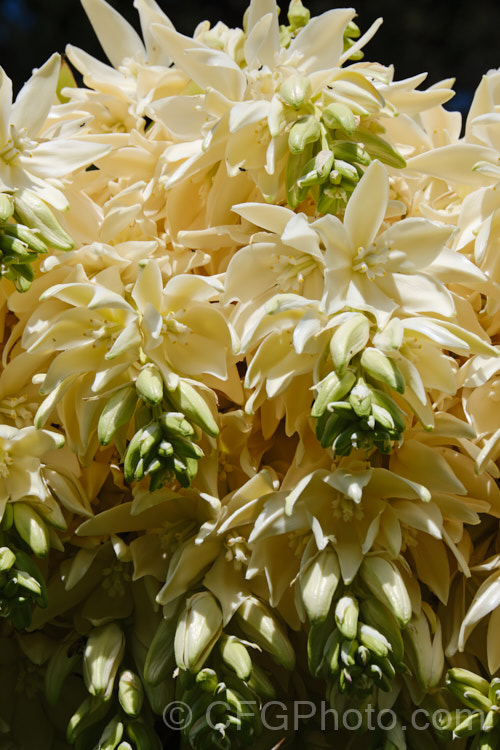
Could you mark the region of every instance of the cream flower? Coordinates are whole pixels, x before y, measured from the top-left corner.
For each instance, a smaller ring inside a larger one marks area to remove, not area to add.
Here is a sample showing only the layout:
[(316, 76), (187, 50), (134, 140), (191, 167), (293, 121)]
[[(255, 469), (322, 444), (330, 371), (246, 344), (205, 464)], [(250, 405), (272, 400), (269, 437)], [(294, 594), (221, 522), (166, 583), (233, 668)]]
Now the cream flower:
[(16, 101), (12, 104), (12, 82), (0, 68), (0, 190), (13, 190), (17, 188), (29, 188), (58, 209), (68, 208), (66, 199), (54, 180), (70, 174), (74, 171), (89, 164), (107, 152), (107, 146), (86, 142), (81, 139), (54, 138), (48, 139), (44, 136), (43, 128), (55, 96), (60, 67), (60, 55), (54, 54), (41, 68), (36, 70), (17, 96)]
[[(340, 67), (369, 40), (380, 24), (380, 20), (352, 47), (344, 52), (344, 32), (354, 16), (352, 8), (331, 10), (292, 31), (292, 39), (280, 42), (277, 10), (273, 0), (262, 3), (252, 2), (249, 9), (244, 38), (237, 34), (229, 45), (224, 37), (217, 46), (215, 29), (210, 37), (205, 32), (201, 39), (190, 39), (163, 25), (154, 25), (152, 29), (175, 63), (193, 82), (193, 92), (155, 102), (151, 107), (151, 117), (158, 118), (181, 143), (168, 149), (165, 155), (165, 186), (169, 188), (224, 161), (229, 176), (234, 179), (246, 170), (267, 200), (281, 200), (286, 196), (292, 208), (305, 198), (309, 188), (296, 182), (314, 168), (314, 158), (323, 148), (330, 166), (317, 182), (324, 182), (333, 164), (326, 127), (348, 131), (338, 136), (338, 159), (342, 160), (340, 140), (349, 139), (347, 151), (365, 165), (370, 159), (368, 153), (356, 148), (358, 140), (374, 153), (378, 147), (393, 166), (402, 166), (404, 162), (391, 146), (370, 131), (371, 122), (382, 113), (393, 114), (395, 109), (386, 103), (376, 87), (379, 78), (390, 81), (390, 73), (378, 66), (352, 64), (346, 69)], [(291, 143), (299, 131), (310, 126), (312, 136), (296, 149)], [(340, 106), (339, 115), (341, 122), (330, 116), (329, 105)], [(353, 187), (338, 188), (344, 199)], [(362, 119), (363, 130), (350, 138)], [(324, 110), (328, 112), (324, 125), (320, 123)], [(329, 205), (337, 199), (324, 198)], [(359, 179), (353, 166), (350, 173)]]
[(13, 502), (32, 497), (42, 502), (51, 496), (41, 476), (41, 459), (47, 452), (62, 446), (64, 442), (62, 435), (46, 430), (38, 430), (34, 427), (26, 427), (19, 429), (0, 424), (0, 514), (3, 515), (6, 505), (9, 500)]

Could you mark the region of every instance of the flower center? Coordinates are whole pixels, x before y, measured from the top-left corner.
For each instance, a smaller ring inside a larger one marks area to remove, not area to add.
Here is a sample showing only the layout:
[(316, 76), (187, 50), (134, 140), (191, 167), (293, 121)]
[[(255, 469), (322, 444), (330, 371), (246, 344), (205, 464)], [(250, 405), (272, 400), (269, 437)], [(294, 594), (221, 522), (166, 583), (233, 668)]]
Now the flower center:
[(10, 472), (9, 468), (13, 463), (14, 459), (10, 455), (7, 450), (0, 446), (0, 477), (5, 478), (9, 477)]
[(359, 273), (365, 273), (369, 280), (372, 281), (378, 276), (386, 276), (386, 271), (384, 267), (388, 256), (388, 249), (378, 249), (373, 243), (369, 248), (358, 247), (355, 257), (352, 264), (352, 270)]
[(349, 522), (353, 520), (362, 520), (364, 517), (364, 513), (359, 504), (358, 504), (353, 500), (342, 495), (338, 495), (331, 503), (332, 511), (335, 518), (341, 519), (345, 522)]
[(102, 587), (106, 590), (107, 594), (110, 598), (120, 597), (125, 594), (125, 582), (131, 580), (130, 572), (126, 571), (122, 563), (117, 562), (102, 571), (103, 575)]
[(233, 535), (230, 534), (226, 536), (224, 543), (226, 548), (225, 559), (229, 562), (233, 562), (234, 569), (237, 571), (241, 570), (242, 564), (247, 564), (249, 552), (248, 544), (245, 538), (241, 536)]
[(27, 134), (26, 128), (22, 128), (18, 133), (14, 125), (10, 125), (10, 137), (0, 151), (0, 159), (9, 165), (22, 151), (33, 149), (37, 144), (28, 137)]
[[(279, 271), (277, 278), (279, 285), (283, 291), (291, 291), (295, 293), (300, 293), (303, 284), (306, 276), (316, 270), (317, 266), (317, 261), (310, 257), (298, 256), (300, 257), (289, 256), (283, 257), (278, 255), (276, 259)], [(275, 270), (272, 266), (270, 270)]]
[(182, 520), (166, 529), (160, 534), (160, 542), (163, 552), (162, 556), (164, 559), (168, 559), (179, 544), (183, 542), (195, 533), (197, 527), (194, 521), (185, 519), (187, 520)]
[(32, 423), (34, 413), (36, 412), (36, 405), (32, 403), (23, 406), (27, 400), (26, 396), (16, 397), (9, 396), (0, 401), (0, 414), (2, 414), (14, 422), (15, 426), (19, 429)]

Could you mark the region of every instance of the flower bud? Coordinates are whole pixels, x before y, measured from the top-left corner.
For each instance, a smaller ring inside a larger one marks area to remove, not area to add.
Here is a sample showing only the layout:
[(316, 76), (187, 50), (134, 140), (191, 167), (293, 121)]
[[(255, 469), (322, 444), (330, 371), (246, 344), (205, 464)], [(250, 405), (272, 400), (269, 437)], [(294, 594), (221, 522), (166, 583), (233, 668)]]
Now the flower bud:
[(171, 677), (175, 667), (175, 658), (174, 654), (173, 641), (176, 629), (176, 622), (174, 617), (169, 619), (162, 619), (148, 649), (143, 671), (145, 681), (153, 686), (160, 684), (165, 679)]
[(306, 26), (310, 19), (310, 11), (302, 5), (301, 0), (291, 0), (288, 11), (287, 16), (289, 23), (293, 30)]
[(358, 626), (358, 631), (357, 635), (359, 642), (377, 656), (383, 658), (388, 656), (392, 646), (384, 635), (374, 627), (360, 623)]
[(246, 636), (263, 649), (273, 655), (278, 662), (287, 669), (292, 670), (295, 665), (295, 652), (287, 636), (280, 626), (269, 608), (260, 601), (254, 597), (248, 597), (235, 613), (236, 621)]
[(293, 109), (298, 110), (311, 95), (312, 90), (309, 78), (298, 74), (293, 74), (281, 85), (280, 92), (280, 96), (284, 103), (292, 107)]
[(366, 372), (373, 378), (384, 383), (401, 394), (405, 391), (405, 380), (395, 362), (376, 348), (368, 347), (362, 352), (360, 360), (361, 365)]
[(222, 657), (224, 661), (236, 674), (241, 680), (247, 680), (252, 671), (252, 660), (246, 647), (239, 639), (234, 636), (222, 636), (219, 644)]
[(7, 222), (12, 215), (14, 210), (14, 206), (12, 200), (10, 196), (4, 193), (0, 193), (0, 222)]
[(168, 399), (177, 411), (182, 413), (188, 419), (193, 423), (199, 426), (205, 432), (212, 437), (216, 437), (219, 433), (219, 429), (210, 409), (203, 396), (188, 383), (180, 379), (178, 385), (173, 389), (168, 391)]
[(38, 557), (46, 557), (49, 551), (50, 545), (49, 533), (45, 522), (31, 506), (23, 502), (17, 502), (13, 504), (13, 517), (15, 527), (21, 537), (29, 546)]
[(316, 624), (324, 621), (328, 614), (334, 594), (341, 576), (340, 567), (337, 555), (332, 549), (326, 548), (318, 553), (309, 563), (305, 569), (300, 573), (299, 582), (302, 598), (307, 614), (311, 624)]
[(123, 736), (124, 728), (124, 724), (115, 716), (106, 726), (103, 731), (99, 740), (98, 746), (99, 750), (114, 750), (120, 742)]
[(210, 592), (201, 592), (190, 597), (187, 601), (185, 609), (177, 625), (174, 642), (175, 657), (178, 666), (182, 669), (196, 673), (200, 670), (220, 636), (222, 631), (222, 611), (215, 597)]
[(350, 108), (346, 105), (342, 103), (333, 103), (328, 105), (323, 109), (322, 118), (326, 126), (331, 129), (340, 129), (345, 131), (346, 133), (351, 134), (355, 131), (357, 124), (356, 119)]
[(411, 619), (412, 610), (411, 603), (406, 587), (400, 573), (392, 563), (381, 557), (370, 556), (364, 559), (359, 571), (361, 577), (375, 597), (389, 607), (401, 627), (405, 627)]
[(288, 141), (289, 149), (292, 154), (298, 154), (302, 152), (308, 144), (316, 142), (321, 136), (321, 128), (318, 120), (313, 115), (307, 115), (298, 119), (292, 127), (290, 131)]
[(368, 320), (363, 314), (355, 314), (340, 326), (335, 332), (330, 341), (330, 352), (334, 366), (339, 375), (342, 375), (345, 369), (353, 356), (362, 350), (366, 345), (369, 339), (370, 331), (370, 325)]
[(130, 670), (124, 670), (120, 676), (118, 686), (118, 696), (120, 704), (126, 714), (132, 717), (137, 717), (141, 711), (144, 695), (142, 684), (139, 676)]
[(8, 547), (0, 547), (0, 571), (5, 571), (10, 570), (14, 564), (16, 560), (16, 556), (12, 550)]
[(26, 189), (22, 189), (16, 191), (13, 197), (14, 203), (14, 216), (21, 223), (32, 229), (38, 230), (38, 235), (43, 242), (55, 249), (66, 251), (73, 249), (74, 244), (70, 236), (65, 232), (48, 207), (37, 195)]
[(198, 684), (204, 692), (206, 692), (214, 696), (220, 684), (218, 678), (217, 674), (214, 669), (205, 668), (200, 670), (196, 676), (196, 684)]
[(125, 637), (120, 627), (113, 622), (103, 626), (98, 627), (91, 631), (85, 648), (83, 662), (83, 675), (87, 689), (91, 695), (100, 696), (107, 700), (111, 695), (116, 674), (124, 654), (125, 646)]
[(146, 364), (141, 370), (135, 382), (135, 386), (137, 393), (141, 399), (151, 406), (159, 405), (163, 398), (163, 379), (160, 372), (157, 367), (152, 364)]
[(335, 608), (335, 620), (339, 630), (346, 639), (354, 639), (356, 636), (359, 611), (359, 606), (357, 600), (353, 597), (349, 595), (345, 595), (339, 600)]
[(114, 393), (107, 402), (102, 412), (98, 422), (98, 438), (101, 445), (108, 445), (111, 441), (116, 431), (121, 427), (128, 423), (132, 416), (137, 403), (137, 394), (133, 386), (127, 385)]

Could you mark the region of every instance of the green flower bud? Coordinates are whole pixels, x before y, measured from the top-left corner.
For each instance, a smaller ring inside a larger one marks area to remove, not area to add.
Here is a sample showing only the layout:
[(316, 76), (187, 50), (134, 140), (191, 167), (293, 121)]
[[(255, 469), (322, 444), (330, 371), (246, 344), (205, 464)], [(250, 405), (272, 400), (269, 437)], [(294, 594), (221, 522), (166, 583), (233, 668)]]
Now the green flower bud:
[(349, 402), (358, 417), (366, 417), (370, 415), (372, 408), (371, 389), (366, 384), (363, 378), (359, 378), (356, 384), (349, 393)]
[(310, 11), (302, 5), (301, 0), (291, 0), (288, 11), (287, 16), (289, 23), (293, 30), (306, 26), (310, 19)]
[(16, 556), (12, 550), (8, 547), (0, 547), (0, 571), (7, 571), (11, 569), (14, 564), (16, 560)]
[(83, 664), (83, 675), (88, 692), (92, 695), (101, 697), (105, 700), (109, 699), (113, 690), (114, 680), (123, 657), (125, 646), (125, 637), (120, 627), (115, 622), (93, 629), (88, 638), (84, 653)]
[(163, 379), (160, 372), (156, 366), (152, 364), (146, 364), (141, 370), (135, 382), (135, 386), (137, 393), (142, 400), (151, 406), (159, 405), (163, 398)]
[(208, 404), (198, 391), (185, 381), (180, 380), (177, 386), (173, 389), (168, 391), (168, 399), (177, 411), (181, 413), (193, 423), (202, 428), (202, 430), (212, 437), (217, 437), (219, 430)]
[(290, 152), (293, 154), (298, 154), (302, 152), (308, 144), (315, 143), (321, 136), (321, 128), (318, 120), (313, 115), (305, 115), (297, 120), (290, 130), (288, 142)]
[(384, 383), (401, 394), (405, 391), (405, 380), (395, 362), (376, 348), (368, 347), (362, 353), (360, 359), (360, 364), (368, 375), (376, 380)]
[(175, 657), (178, 666), (182, 669), (196, 673), (200, 670), (220, 636), (222, 631), (222, 611), (215, 597), (210, 592), (201, 592), (190, 597), (187, 601), (185, 609), (177, 625), (174, 642)]
[(135, 388), (131, 385), (127, 385), (115, 392), (107, 402), (100, 416), (97, 429), (98, 433), (98, 438), (101, 445), (108, 445), (111, 441), (116, 431), (130, 421), (137, 403), (137, 394)]
[(189, 421), (185, 419), (184, 414), (177, 412), (168, 412), (162, 414), (159, 421), (160, 425), (166, 436), (190, 437), (196, 433)]
[(276, 694), (276, 691), (272, 683), (262, 668), (261, 668), (255, 663), (252, 668), (252, 672), (247, 682), (248, 687), (262, 698), (271, 700), (275, 698)]
[(162, 619), (150, 645), (146, 658), (144, 668), (144, 678), (146, 682), (153, 686), (157, 685), (167, 678), (171, 677), (175, 667), (175, 658), (174, 654), (173, 641), (177, 625), (175, 618)]
[(39, 254), (46, 254), (48, 249), (44, 242), (38, 237), (36, 231), (20, 224), (8, 224), (0, 228), (4, 234), (18, 240), (26, 245), (29, 251)]
[(295, 652), (288, 638), (271, 611), (264, 603), (254, 597), (248, 597), (236, 612), (235, 619), (241, 629), (249, 639), (269, 653), (283, 666), (291, 671), (295, 665)]
[(359, 642), (377, 656), (382, 658), (387, 657), (391, 650), (391, 645), (384, 635), (374, 627), (362, 623), (358, 625), (358, 631), (357, 636)]
[(26, 189), (22, 189), (16, 191), (13, 197), (14, 203), (14, 216), (16, 220), (30, 228), (38, 230), (38, 235), (42, 241), (54, 249), (66, 251), (73, 249), (74, 243), (67, 233), (65, 232), (48, 207), (37, 195)]
[(298, 188), (309, 187), (315, 185), (324, 181), (328, 178), (333, 165), (334, 160), (333, 153), (326, 148), (317, 153), (315, 157), (308, 162), (305, 166), (303, 175), (297, 181)]
[(396, 566), (384, 558), (371, 556), (364, 559), (359, 571), (362, 579), (376, 598), (387, 606), (393, 614), (401, 627), (405, 627), (410, 622), (412, 611), (411, 602), (404, 582)]
[(30, 547), (38, 557), (43, 557), (47, 556), (50, 546), (50, 541), (48, 529), (44, 521), (32, 507), (32, 506), (22, 502), (17, 502), (13, 504), (13, 518), (15, 527), (21, 537)]
[(6, 222), (12, 216), (14, 209), (13, 202), (11, 196), (4, 193), (0, 193), (0, 222)]
[(299, 583), (303, 602), (309, 619), (312, 624), (323, 622), (326, 618), (330, 609), (332, 599), (340, 579), (341, 575), (337, 554), (331, 548), (326, 548), (317, 554), (300, 574)]
[(293, 74), (280, 86), (280, 96), (284, 103), (297, 110), (308, 100), (311, 95), (312, 91), (310, 80), (306, 77), (299, 74)]
[(346, 105), (341, 103), (333, 103), (328, 105), (323, 109), (322, 116), (323, 121), (328, 128), (333, 129), (340, 129), (349, 134), (353, 133), (356, 129), (357, 125), (356, 119), (350, 108)]
[(354, 355), (363, 350), (369, 340), (370, 330), (370, 325), (368, 320), (363, 314), (355, 314), (345, 322), (339, 326), (332, 337), (330, 343), (330, 352), (334, 366), (339, 375), (342, 375), (345, 369)]
[(241, 641), (234, 636), (227, 636), (223, 635), (219, 642), (221, 654), (224, 661), (236, 674), (241, 680), (247, 680), (252, 671), (252, 661), (247, 649)]
[(118, 696), (120, 704), (126, 714), (132, 717), (137, 717), (140, 713), (143, 705), (144, 693), (141, 681), (137, 674), (129, 670), (124, 670), (120, 676), (118, 686)]
[(116, 716), (107, 724), (99, 740), (98, 746), (99, 750), (115, 750), (123, 737), (124, 725)]
[(220, 684), (215, 670), (206, 668), (200, 670), (196, 676), (196, 683), (200, 686), (203, 691), (213, 695), (217, 692)]
[(359, 610), (359, 606), (357, 600), (353, 597), (349, 595), (345, 595), (339, 600), (335, 608), (335, 620), (339, 630), (345, 638), (350, 639), (356, 638)]

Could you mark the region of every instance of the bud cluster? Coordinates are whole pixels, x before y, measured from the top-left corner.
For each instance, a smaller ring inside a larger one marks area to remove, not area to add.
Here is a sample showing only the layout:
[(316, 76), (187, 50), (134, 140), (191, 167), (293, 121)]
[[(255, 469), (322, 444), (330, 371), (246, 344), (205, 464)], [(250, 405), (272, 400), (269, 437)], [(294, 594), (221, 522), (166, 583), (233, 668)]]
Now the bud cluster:
[(73, 242), (58, 222), (49, 208), (37, 195), (26, 189), (19, 189), (12, 194), (0, 193), (0, 275), (12, 281), (20, 292), (28, 291), (35, 276), (33, 265), (40, 255), (47, 254), (50, 248), (67, 251), (73, 248)]
[[(324, 91), (322, 101), (312, 100), (311, 84), (308, 78), (295, 73), (281, 85), (279, 94), (286, 111), (286, 118), (292, 121), (288, 137), (289, 153), (286, 172), (286, 188), (288, 205), (294, 210), (310, 193), (320, 214), (337, 214), (342, 213), (352, 192), (372, 160), (376, 159), (392, 167), (401, 168), (405, 167), (405, 159), (379, 134), (385, 131), (381, 125), (373, 122), (360, 125), (360, 117), (354, 113), (348, 105), (329, 95), (329, 87)], [(353, 24), (347, 27), (350, 41), (360, 30)]]
[(334, 369), (316, 386), (317, 394), (311, 413), (317, 419), (316, 434), (323, 448), (332, 448), (336, 455), (348, 456), (354, 447), (369, 452), (374, 448), (384, 453), (389, 453), (394, 442), (401, 441), (406, 425), (404, 413), (387, 391), (394, 391), (400, 394), (404, 393), (405, 381), (395, 361), (377, 348), (367, 346), (370, 331), (368, 319), (359, 313), (346, 321), (337, 329), (330, 342), (330, 354)]
[(66, 739), (69, 744), (79, 748), (96, 746), (105, 750), (159, 750), (160, 743), (152, 725), (145, 721), (142, 712), (145, 691), (138, 672), (123, 666), (125, 655), (125, 633), (115, 622), (92, 629), (88, 637), (80, 637), (74, 631), (56, 647), (49, 660), (45, 674), (45, 696), (49, 706), (55, 707), (59, 703), (64, 684), (70, 674), (82, 671), (88, 694), (73, 713), (68, 724)]
[(473, 746), (485, 750), (496, 747), (500, 742), (500, 678), (493, 678), (491, 682), (469, 670), (461, 668), (451, 668), (447, 673), (445, 682), (448, 689), (461, 703), (469, 709), (466, 717), (459, 711), (452, 712), (442, 721), (441, 729), (453, 732), (453, 738), (463, 738), (475, 736), (475, 742)]
[(141, 370), (134, 385), (126, 385), (115, 392), (105, 405), (98, 422), (98, 437), (101, 445), (108, 445), (122, 427), (126, 429), (135, 412), (135, 432), (124, 453), (124, 477), (127, 482), (139, 481), (149, 475), (151, 492), (158, 489), (174, 478), (184, 487), (188, 487), (196, 475), (199, 461), (205, 453), (195, 441), (199, 439), (194, 426), (211, 436), (218, 435), (218, 427), (205, 400), (189, 383), (180, 380), (175, 388), (165, 389), (161, 373), (153, 364), (146, 364)]
[(339, 705), (339, 694), (357, 699), (372, 696), (376, 688), (389, 691), (396, 673), (406, 671), (403, 661), (404, 651), (400, 627), (390, 609), (372, 596), (356, 596), (348, 589), (332, 606), (325, 620), (312, 625), (308, 637), (308, 662), (312, 676), (325, 678), (329, 684), (330, 700), (333, 707)]
[(6, 540), (7, 534), (2, 531), (0, 551), (0, 617), (12, 623), (13, 627), (19, 630), (27, 628), (31, 623), (32, 612), (35, 605), (42, 607), (47, 607), (47, 589), (42, 573), (30, 556)]

